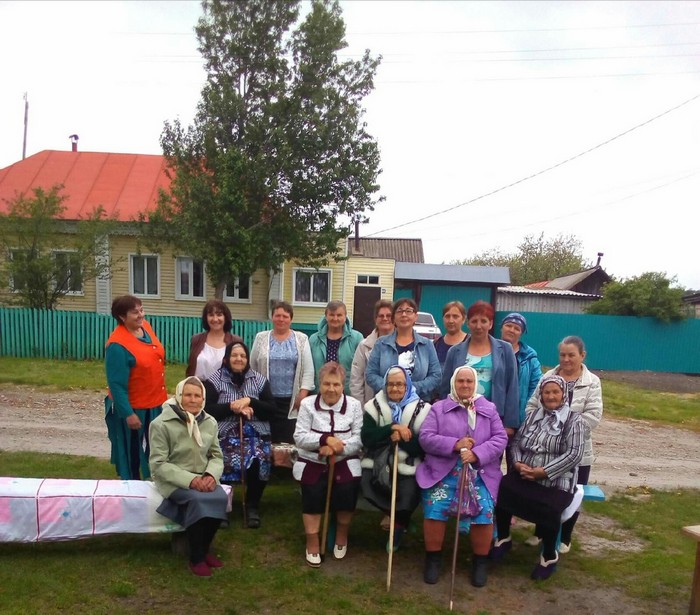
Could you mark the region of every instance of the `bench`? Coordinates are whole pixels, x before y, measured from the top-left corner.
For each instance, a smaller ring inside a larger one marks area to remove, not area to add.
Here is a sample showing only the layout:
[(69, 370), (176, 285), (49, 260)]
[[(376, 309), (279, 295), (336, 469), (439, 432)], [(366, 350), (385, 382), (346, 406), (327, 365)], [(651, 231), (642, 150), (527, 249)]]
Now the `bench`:
[[(163, 499), (152, 482), (132, 480), (91, 480), (0, 477), (0, 542), (38, 542), (70, 540), (117, 533), (168, 533), (184, 531), (182, 527), (156, 512)], [(233, 492), (231, 486), (223, 485), (229, 497), (229, 511)]]
[(690, 604), (688, 611), (689, 615), (700, 615), (700, 525), (682, 527), (682, 533), (692, 538), (697, 544), (696, 556), (694, 572), (692, 584)]

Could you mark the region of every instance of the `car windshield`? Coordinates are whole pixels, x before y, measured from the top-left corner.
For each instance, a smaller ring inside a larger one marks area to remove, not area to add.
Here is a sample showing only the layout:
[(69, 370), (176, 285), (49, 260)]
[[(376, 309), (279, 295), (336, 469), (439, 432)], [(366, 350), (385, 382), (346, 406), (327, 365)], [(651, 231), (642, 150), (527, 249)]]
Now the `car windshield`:
[(431, 326), (435, 326), (435, 321), (432, 314), (428, 313), (418, 312), (417, 317), (417, 324), (422, 325)]

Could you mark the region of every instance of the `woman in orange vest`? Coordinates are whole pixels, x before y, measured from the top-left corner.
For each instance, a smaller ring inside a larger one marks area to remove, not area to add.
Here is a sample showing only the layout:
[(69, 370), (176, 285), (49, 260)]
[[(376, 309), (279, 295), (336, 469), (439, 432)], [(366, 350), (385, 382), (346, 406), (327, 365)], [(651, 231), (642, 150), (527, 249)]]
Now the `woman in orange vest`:
[(150, 478), (149, 461), (149, 425), (160, 414), (167, 397), (165, 382), (165, 350), (145, 318), (141, 300), (129, 294), (113, 299), (111, 314), (119, 323), (106, 342), (105, 363), (109, 394), (105, 401), (105, 418), (111, 443), (111, 460), (122, 480)]

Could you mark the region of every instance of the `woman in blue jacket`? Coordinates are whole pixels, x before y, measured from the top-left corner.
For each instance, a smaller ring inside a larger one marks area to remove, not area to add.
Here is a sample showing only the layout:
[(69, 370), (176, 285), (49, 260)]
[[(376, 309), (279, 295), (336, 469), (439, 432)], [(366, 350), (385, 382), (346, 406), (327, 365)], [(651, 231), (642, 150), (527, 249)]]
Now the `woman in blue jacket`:
[(518, 371), (515, 355), (510, 344), (495, 338), (489, 334), (493, 324), (495, 314), (492, 306), (484, 301), (476, 301), (467, 311), (467, 324), (470, 334), (465, 341), (450, 348), (443, 369), (443, 374), (440, 386), (440, 398), (446, 398), (450, 391), (450, 379), (456, 368), (462, 365), (468, 365), (475, 368), (479, 377), (479, 393), (496, 405), (498, 413), (509, 436), (513, 435), (520, 425)]

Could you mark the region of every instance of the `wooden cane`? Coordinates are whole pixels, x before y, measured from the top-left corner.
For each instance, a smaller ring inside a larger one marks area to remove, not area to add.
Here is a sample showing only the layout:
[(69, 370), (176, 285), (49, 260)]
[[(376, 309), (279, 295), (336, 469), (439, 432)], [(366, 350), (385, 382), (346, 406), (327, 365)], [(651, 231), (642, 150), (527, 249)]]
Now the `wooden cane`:
[(320, 554), (322, 558), (325, 556), (326, 546), (328, 531), (330, 507), (330, 503), (333, 483), (335, 462), (335, 454), (331, 454), (329, 458), (329, 467), (327, 489), (323, 524), (322, 529), (322, 538), (320, 548)]
[(398, 442), (394, 442), (394, 450), (392, 474), (392, 490), (391, 497), (390, 520), (389, 545), (389, 552), (387, 574), (387, 592), (390, 591), (392, 575), (394, 545), (395, 523), (396, 505), (397, 485), (398, 463), (398, 452), (399, 454)]
[(241, 483), (242, 499), (243, 521), (243, 528), (247, 528), (247, 508), (246, 501), (245, 460), (244, 438), (243, 431), (243, 415), (239, 413), (239, 427), (240, 449), (240, 465)]
[[(459, 539), (460, 520), (461, 506), (463, 498), (469, 464), (464, 464), (461, 471), (459, 487), (459, 496), (457, 508), (457, 513), (455, 534), (453, 550), (449, 605), (449, 610), (453, 611), (453, 595), (455, 582), (457, 558)], [(463, 448), (460, 453), (463, 451), (468, 450)]]

